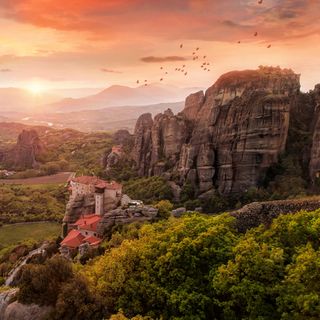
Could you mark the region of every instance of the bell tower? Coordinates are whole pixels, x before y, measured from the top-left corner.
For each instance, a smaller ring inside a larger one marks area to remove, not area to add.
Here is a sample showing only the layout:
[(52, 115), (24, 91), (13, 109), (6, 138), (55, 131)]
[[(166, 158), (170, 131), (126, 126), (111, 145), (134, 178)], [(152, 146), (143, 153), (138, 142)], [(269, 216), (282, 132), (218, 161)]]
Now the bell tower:
[(104, 194), (105, 188), (101, 188), (97, 187), (95, 189), (95, 213), (98, 215), (103, 216), (104, 214)]

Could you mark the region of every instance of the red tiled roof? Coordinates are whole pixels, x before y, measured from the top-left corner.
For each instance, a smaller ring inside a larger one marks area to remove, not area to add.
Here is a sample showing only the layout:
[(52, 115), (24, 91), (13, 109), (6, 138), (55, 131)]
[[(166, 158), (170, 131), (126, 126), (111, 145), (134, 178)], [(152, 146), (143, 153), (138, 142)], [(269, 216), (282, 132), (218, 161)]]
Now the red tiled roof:
[(61, 246), (66, 246), (72, 248), (76, 248), (80, 246), (82, 244), (85, 237), (77, 230), (71, 230), (61, 243)]
[(91, 185), (93, 185), (98, 188), (107, 189), (114, 189), (114, 190), (123, 188), (122, 187), (122, 185), (114, 181), (108, 182), (101, 179), (95, 176), (79, 176), (81, 177), (73, 178), (71, 181), (82, 184)]
[(84, 237), (83, 242), (87, 242), (91, 245), (96, 245), (100, 244), (102, 240), (94, 236), (89, 236), (85, 238)]
[(74, 225), (78, 226), (79, 228), (83, 230), (94, 231), (94, 233), (97, 229), (97, 226), (101, 219), (101, 216), (94, 214), (90, 215), (86, 215), (82, 216), (79, 220), (76, 221)]

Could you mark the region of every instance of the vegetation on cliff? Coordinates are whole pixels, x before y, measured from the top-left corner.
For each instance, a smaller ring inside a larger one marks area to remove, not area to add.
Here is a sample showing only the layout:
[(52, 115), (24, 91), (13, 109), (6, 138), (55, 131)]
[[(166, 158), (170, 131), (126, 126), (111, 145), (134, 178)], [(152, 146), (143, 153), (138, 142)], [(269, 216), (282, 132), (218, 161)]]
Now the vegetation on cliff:
[[(140, 226), (133, 226), (131, 231), (123, 234), (115, 233), (108, 246), (104, 255), (90, 262), (86, 266), (73, 268), (61, 258), (55, 258), (44, 265), (27, 265), (21, 277), (19, 300), (23, 302), (55, 305), (55, 311), (51, 319), (70, 319), (88, 319), (109, 318), (113, 314), (112, 319), (126, 319), (141, 315), (134, 319), (143, 319), (143, 317), (171, 319), (315, 319), (320, 317), (320, 293), (319, 278), (320, 270), (319, 211), (301, 212), (294, 215), (283, 215), (274, 220), (269, 228), (262, 226), (250, 230), (245, 234), (238, 233), (234, 227), (234, 219), (227, 215), (212, 217), (196, 214), (187, 215), (179, 219), (172, 218), (157, 223)], [(55, 290), (51, 290), (54, 282)]]

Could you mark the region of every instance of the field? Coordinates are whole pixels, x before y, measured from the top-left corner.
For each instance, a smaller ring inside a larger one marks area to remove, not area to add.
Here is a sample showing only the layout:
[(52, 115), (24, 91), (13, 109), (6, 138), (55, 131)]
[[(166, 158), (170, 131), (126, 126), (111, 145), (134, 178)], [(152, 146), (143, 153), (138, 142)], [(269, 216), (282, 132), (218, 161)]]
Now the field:
[(47, 222), (39, 222), (35, 223), (30, 223), (10, 225), (5, 225), (0, 228), (0, 241), (1, 247), (4, 247), (21, 243), (27, 240), (40, 241), (44, 240), (58, 237), (60, 233), (61, 229), (61, 225), (57, 223)]
[(31, 185), (52, 184), (62, 184), (67, 182), (69, 178), (73, 173), (69, 172), (62, 172), (57, 174), (39, 177), (22, 179), (0, 179), (0, 184), (12, 184)]

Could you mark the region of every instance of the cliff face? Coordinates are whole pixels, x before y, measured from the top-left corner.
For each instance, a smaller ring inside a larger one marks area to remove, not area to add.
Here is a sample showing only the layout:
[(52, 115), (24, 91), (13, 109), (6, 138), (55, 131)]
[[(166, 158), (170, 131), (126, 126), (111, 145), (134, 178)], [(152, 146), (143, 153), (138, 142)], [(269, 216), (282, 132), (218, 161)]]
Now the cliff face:
[(40, 155), (46, 150), (40, 139), (37, 132), (31, 129), (32, 130), (24, 130), (19, 134), (16, 145), (13, 149), (8, 151), (4, 155), (3, 153), (2, 161), (8, 166), (15, 169), (22, 170), (36, 168), (38, 165), (37, 160)]
[(313, 95), (315, 107), (314, 125), (313, 128), (312, 145), (311, 149), (310, 166), (309, 165), (310, 171), (310, 177), (313, 183), (315, 183), (318, 178), (320, 178), (320, 84), (316, 86), (314, 92), (313, 90)]
[(242, 192), (255, 185), (262, 179), (267, 168), (277, 160), (278, 156), (285, 148), (289, 124), (289, 111), (292, 98), (298, 94), (300, 89), (299, 76), (290, 70), (282, 70), (278, 68), (260, 68), (259, 70), (228, 73), (219, 78), (217, 82), (204, 93), (195, 93), (187, 98), (184, 110), (176, 116), (169, 110), (152, 119), (150, 114), (142, 115), (137, 122), (135, 130), (135, 146), (132, 154), (140, 175), (157, 175), (166, 172), (179, 179), (180, 186), (188, 181), (197, 187), (199, 193), (205, 193), (215, 188), (222, 194), (229, 194)]

